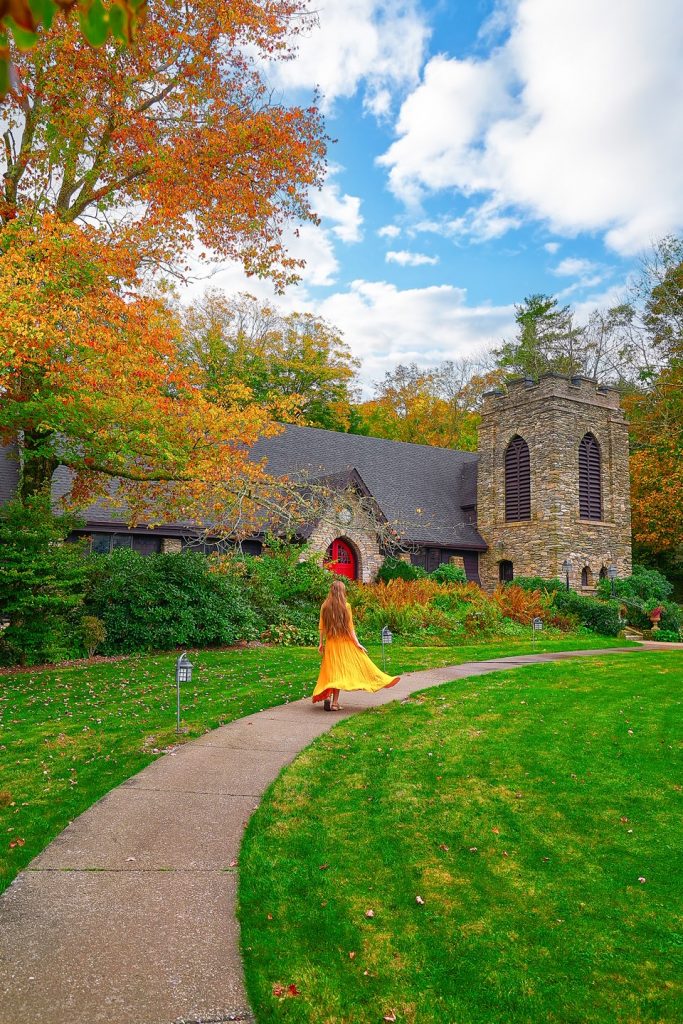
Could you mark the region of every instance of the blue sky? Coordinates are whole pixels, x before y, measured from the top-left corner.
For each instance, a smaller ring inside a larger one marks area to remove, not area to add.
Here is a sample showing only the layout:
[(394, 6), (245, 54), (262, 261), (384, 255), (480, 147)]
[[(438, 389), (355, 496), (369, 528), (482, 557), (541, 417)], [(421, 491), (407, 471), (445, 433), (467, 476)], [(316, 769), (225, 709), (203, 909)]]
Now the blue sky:
[[(318, 0), (319, 24), (301, 44), (296, 60), (267, 70), (274, 88), (288, 100), (306, 101), (318, 85), (331, 138), (329, 178), (316, 202), (322, 226), (305, 227), (292, 249), (309, 261), (300, 284), (277, 301), (286, 309), (312, 310), (337, 325), (362, 363), (365, 390), (398, 362), (414, 361), (425, 365), (482, 351), (511, 333), (515, 302), (537, 290), (558, 295), (585, 318), (592, 307), (618, 301), (643, 249), (663, 235), (683, 229), (683, 22), (679, 0), (424, 0)], [(245, 279), (238, 266), (224, 266), (210, 283), (229, 292), (246, 289), (264, 299), (274, 297), (267, 283)], [(205, 285), (191, 285), (193, 295)]]

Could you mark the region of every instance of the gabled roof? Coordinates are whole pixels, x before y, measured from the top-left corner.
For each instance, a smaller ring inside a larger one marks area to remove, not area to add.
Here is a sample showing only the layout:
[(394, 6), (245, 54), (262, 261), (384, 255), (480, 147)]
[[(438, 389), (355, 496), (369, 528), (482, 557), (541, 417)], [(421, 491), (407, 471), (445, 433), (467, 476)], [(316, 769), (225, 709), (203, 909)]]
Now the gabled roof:
[[(312, 428), (288, 425), (281, 434), (259, 441), (252, 450), (254, 458), (267, 458), (267, 470), (273, 475), (326, 483), (332, 488), (358, 487), (375, 501), (382, 515), (406, 543), (485, 551), (487, 546), (462, 509), (476, 505), (477, 470), (478, 456), (474, 453)], [(8, 500), (14, 492), (18, 478), (18, 466), (14, 449), (0, 449), (0, 502)], [(89, 526), (123, 525), (124, 514), (101, 499), (84, 514)], [(53, 480), (53, 495), (57, 497), (69, 490), (69, 472), (61, 466)], [(187, 524), (175, 523), (156, 528), (158, 533), (183, 533), (192, 528)]]
[(267, 471), (274, 475), (308, 479), (326, 477), (356, 471), (377, 503), (387, 521), (406, 542), (484, 551), (487, 546), (474, 526), (468, 523), (463, 508), (475, 506), (478, 454), (314, 428), (288, 425), (281, 434), (259, 441), (252, 451), (255, 458), (267, 458)]

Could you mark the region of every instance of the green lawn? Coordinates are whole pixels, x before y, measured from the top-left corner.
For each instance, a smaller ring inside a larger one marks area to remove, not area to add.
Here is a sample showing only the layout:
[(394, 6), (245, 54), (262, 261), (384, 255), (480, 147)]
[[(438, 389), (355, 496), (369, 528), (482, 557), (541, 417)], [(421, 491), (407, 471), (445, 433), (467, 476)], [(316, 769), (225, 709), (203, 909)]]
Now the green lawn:
[(641, 653), (535, 666), (452, 683), (344, 721), (302, 753), (272, 786), (248, 827), (240, 857), (240, 916), (249, 996), (259, 1024), (380, 1024), (383, 1020), (421, 1024), (672, 1024), (683, 1020), (683, 953), (680, 741), (683, 704), (683, 654)]
[[(175, 733), (175, 655), (135, 657), (68, 668), (0, 675), (0, 837), (0, 891), (67, 824), (100, 797), (160, 755), (155, 752), (179, 741)], [(183, 693), (184, 741), (222, 723), (312, 693), (320, 661), (316, 650), (308, 648), (252, 648), (241, 650), (196, 652), (192, 657), (195, 667), (192, 686)], [(390, 649), (389, 667), (400, 672), (535, 649), (533, 644), (497, 643), (473, 647), (445, 648), (406, 648), (396, 645)], [(583, 636), (536, 642), (537, 651), (623, 644), (609, 638)]]

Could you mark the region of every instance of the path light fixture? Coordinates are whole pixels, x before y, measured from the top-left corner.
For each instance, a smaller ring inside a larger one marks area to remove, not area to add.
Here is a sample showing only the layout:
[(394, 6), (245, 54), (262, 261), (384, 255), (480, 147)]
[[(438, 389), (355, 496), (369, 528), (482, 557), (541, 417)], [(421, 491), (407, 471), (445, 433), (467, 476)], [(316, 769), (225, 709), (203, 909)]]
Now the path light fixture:
[(618, 576), (618, 570), (614, 565), (610, 565), (607, 569), (607, 575), (610, 580), (611, 584), (611, 597), (614, 598), (615, 596), (615, 581)]
[(193, 666), (189, 660), (185, 651), (176, 661), (176, 677), (177, 699), (177, 722), (176, 733), (179, 734), (181, 730), (180, 725), (181, 718), (180, 707), (180, 683), (191, 683)]
[(569, 591), (570, 589), (570, 584), (569, 580), (572, 567), (571, 562), (567, 559), (565, 559), (562, 565), (562, 571), (565, 575), (566, 583), (566, 590)]

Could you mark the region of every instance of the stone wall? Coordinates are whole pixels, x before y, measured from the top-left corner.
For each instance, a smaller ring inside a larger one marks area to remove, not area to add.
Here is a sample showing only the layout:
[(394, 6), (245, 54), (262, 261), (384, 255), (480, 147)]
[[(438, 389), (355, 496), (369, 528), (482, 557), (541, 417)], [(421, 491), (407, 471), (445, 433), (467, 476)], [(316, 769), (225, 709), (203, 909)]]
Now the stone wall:
[[(505, 392), (489, 392), (484, 398), (479, 436), (478, 499), (478, 529), (490, 548), (480, 559), (481, 585), (490, 590), (497, 584), (500, 560), (511, 560), (515, 575), (537, 575), (547, 578), (560, 576), (563, 560), (571, 561), (570, 586), (581, 589), (581, 570), (588, 566), (596, 582), (603, 566), (615, 565), (620, 576), (631, 573), (629, 474), (627, 426), (617, 391), (582, 377), (567, 378), (551, 373), (537, 381), (512, 381)], [(508, 443), (518, 433), (529, 445), (531, 469), (531, 520), (518, 522), (505, 522), (504, 456)], [(603, 521), (580, 520), (578, 454), (580, 440), (588, 431), (595, 435), (601, 450)]]
[(379, 547), (376, 528), (367, 516), (350, 500), (345, 505), (353, 516), (350, 522), (339, 521), (334, 513), (336, 503), (331, 503), (329, 512), (323, 516), (311, 534), (308, 543), (313, 550), (324, 554), (333, 541), (339, 539), (349, 544), (353, 550), (357, 561), (357, 578), (364, 583), (372, 582), (383, 562), (384, 558)]

